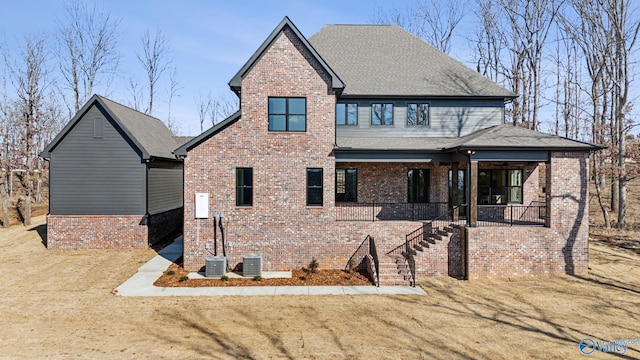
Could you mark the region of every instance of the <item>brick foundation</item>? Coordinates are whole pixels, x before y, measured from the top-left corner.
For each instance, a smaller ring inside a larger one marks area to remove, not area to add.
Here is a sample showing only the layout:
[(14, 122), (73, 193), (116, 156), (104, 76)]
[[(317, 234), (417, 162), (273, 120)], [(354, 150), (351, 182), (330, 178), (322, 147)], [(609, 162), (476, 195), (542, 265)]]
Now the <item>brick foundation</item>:
[(144, 248), (148, 247), (148, 229), (144, 222), (144, 215), (105, 215), (85, 216), (63, 215), (47, 215), (47, 248), (52, 249), (113, 249)]
[(52, 249), (116, 249), (145, 248), (158, 241), (166, 240), (168, 236), (174, 235), (181, 230), (183, 212), (181, 208), (145, 217), (141, 215), (47, 215), (47, 248)]

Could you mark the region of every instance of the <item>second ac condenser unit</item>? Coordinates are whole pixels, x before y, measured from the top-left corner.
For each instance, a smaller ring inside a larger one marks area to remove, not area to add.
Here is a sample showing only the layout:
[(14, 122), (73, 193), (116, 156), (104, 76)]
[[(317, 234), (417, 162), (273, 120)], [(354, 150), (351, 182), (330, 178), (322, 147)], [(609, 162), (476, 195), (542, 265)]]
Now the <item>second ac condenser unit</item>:
[(261, 276), (262, 272), (262, 262), (261, 255), (257, 254), (249, 254), (243, 257), (243, 276), (257, 276), (255, 275)]

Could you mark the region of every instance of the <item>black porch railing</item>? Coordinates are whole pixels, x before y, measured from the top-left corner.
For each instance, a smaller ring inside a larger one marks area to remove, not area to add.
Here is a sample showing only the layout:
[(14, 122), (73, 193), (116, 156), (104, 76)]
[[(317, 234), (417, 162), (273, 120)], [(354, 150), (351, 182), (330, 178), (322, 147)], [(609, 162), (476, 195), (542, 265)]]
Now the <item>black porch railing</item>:
[(413, 221), (430, 220), (446, 214), (449, 210), (449, 204), (445, 202), (421, 203), (382, 203), (373, 202), (369, 203), (336, 203), (335, 209), (336, 221), (381, 221), (400, 220)]
[(528, 205), (511, 204), (507, 205), (478, 205), (478, 217), (477, 226), (545, 226), (547, 211), (546, 205)]

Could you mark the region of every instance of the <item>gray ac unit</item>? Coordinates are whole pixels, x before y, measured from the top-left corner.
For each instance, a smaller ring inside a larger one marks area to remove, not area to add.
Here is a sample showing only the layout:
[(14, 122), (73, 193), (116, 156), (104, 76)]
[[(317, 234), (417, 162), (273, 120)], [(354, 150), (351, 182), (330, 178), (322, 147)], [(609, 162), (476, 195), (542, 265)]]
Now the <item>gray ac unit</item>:
[(243, 276), (247, 277), (248, 276), (257, 276), (255, 275), (261, 276), (262, 272), (262, 260), (261, 255), (257, 254), (248, 254), (243, 257)]
[(220, 277), (226, 274), (226, 258), (223, 256), (215, 256), (213, 257), (206, 258), (205, 277)]

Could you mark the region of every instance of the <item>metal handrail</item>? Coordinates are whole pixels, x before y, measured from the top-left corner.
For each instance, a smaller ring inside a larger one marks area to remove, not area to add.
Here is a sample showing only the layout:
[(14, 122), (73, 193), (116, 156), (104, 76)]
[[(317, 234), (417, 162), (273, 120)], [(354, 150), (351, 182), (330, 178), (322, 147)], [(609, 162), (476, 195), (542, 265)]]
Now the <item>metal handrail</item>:
[[(397, 247), (388, 252), (387, 254), (398, 254), (398, 251), (407, 260), (411, 274), (412, 280), (412, 286), (416, 286), (416, 273), (414, 253), (412, 246), (420, 240), (424, 240), (429, 234), (435, 234), (440, 230), (439, 226), (434, 226), (434, 223), (439, 222), (443, 222), (444, 220), (451, 221), (453, 218), (453, 213), (460, 208), (466, 206), (466, 204), (462, 204), (454, 207), (444, 214), (424, 224), (419, 228), (405, 235), (405, 240), (404, 244)], [(404, 251), (399, 250), (404, 248)]]
[(335, 207), (336, 221), (386, 221), (405, 220), (412, 221), (429, 220), (437, 217), (443, 214), (448, 208), (449, 204), (445, 202), (417, 203), (385, 202), (378, 202), (342, 203), (338, 202)]
[(478, 205), (478, 219), (477, 226), (544, 226), (547, 213), (547, 209), (546, 205), (531, 205), (507, 204), (505, 205)]

